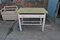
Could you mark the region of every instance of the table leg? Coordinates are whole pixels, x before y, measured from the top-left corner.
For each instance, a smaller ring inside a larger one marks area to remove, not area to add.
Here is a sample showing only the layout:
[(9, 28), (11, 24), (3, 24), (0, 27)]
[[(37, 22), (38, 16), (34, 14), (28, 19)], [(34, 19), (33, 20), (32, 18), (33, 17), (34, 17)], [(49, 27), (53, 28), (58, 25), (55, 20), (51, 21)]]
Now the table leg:
[(44, 28), (45, 24), (46, 15), (45, 13), (45, 17), (43, 19), (42, 31), (43, 32), (44, 32)]
[(40, 18), (40, 24), (42, 24), (42, 18)]
[(19, 15), (18, 13), (18, 17), (19, 25), (20, 31), (22, 31), (21, 22)]

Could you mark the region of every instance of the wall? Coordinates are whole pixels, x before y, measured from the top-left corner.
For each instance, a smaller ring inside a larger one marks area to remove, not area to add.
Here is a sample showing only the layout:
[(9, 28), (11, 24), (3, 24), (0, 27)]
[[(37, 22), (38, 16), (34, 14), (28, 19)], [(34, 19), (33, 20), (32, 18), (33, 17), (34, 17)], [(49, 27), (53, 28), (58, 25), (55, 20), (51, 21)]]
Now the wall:
[(32, 0), (30, 0), (26, 1), (28, 0), (24, 0), (19, 2), (18, 0), (17, 5), (21, 5), (20, 6), (22, 5), (24, 7), (42, 7), (47, 8), (48, 6), (47, 7), (48, 3), (48, 0), (34, 0), (36, 1)]

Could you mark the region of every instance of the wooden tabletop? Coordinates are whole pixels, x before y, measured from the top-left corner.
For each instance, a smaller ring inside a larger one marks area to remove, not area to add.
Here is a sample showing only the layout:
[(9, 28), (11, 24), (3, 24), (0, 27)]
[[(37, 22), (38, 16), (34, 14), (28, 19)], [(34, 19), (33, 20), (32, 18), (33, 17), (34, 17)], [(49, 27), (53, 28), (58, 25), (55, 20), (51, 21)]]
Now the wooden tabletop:
[(48, 11), (45, 10), (47, 9), (43, 8), (21, 8), (17, 10), (17, 13), (46, 13), (47, 15)]

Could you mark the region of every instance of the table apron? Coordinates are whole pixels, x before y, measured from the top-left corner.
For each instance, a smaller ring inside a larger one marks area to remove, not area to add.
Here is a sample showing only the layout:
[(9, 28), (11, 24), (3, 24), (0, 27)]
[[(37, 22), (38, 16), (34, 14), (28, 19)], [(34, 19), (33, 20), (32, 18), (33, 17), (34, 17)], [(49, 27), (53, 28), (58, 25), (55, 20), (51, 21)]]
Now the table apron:
[(20, 19), (21, 18), (45, 18), (46, 15), (18, 15)]

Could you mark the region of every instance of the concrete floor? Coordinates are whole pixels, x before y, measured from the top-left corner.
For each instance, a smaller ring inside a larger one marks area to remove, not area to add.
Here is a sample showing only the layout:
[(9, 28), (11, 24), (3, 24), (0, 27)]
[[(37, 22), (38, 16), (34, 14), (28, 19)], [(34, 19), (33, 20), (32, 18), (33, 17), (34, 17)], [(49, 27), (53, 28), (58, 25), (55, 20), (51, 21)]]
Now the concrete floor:
[[(49, 22), (46, 22), (45, 28), (45, 32), (41, 32), (41, 26), (22, 26), (23, 30), (24, 31), (20, 32), (18, 26), (18, 22), (16, 21), (1, 21), (0, 19), (0, 40), (60, 40), (60, 22), (58, 20), (57, 24), (53, 24)], [(11, 27), (13, 27), (13, 30), (10, 30)], [(14, 25), (14, 23), (15, 23), (15, 24)]]

